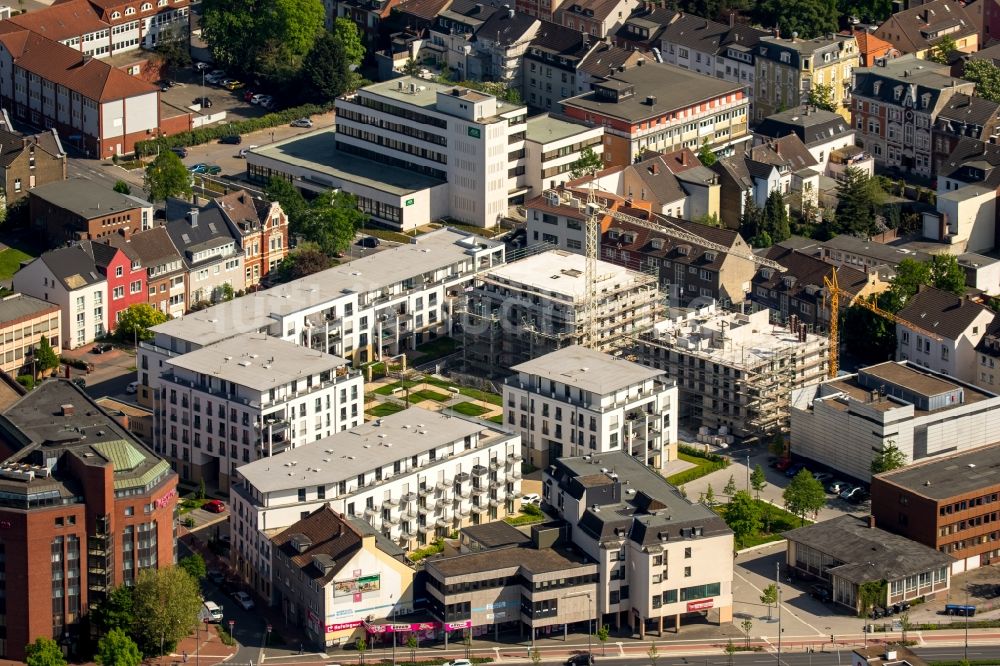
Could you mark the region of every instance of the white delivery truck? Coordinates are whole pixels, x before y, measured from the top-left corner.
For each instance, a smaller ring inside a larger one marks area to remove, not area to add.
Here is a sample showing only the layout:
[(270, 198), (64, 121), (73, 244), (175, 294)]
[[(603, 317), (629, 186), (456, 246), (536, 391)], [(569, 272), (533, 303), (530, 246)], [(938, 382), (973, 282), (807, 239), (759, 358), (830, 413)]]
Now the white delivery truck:
[(223, 611), (222, 607), (211, 601), (204, 601), (202, 608), (199, 614), (199, 619), (201, 622), (216, 623), (220, 623), (223, 619)]

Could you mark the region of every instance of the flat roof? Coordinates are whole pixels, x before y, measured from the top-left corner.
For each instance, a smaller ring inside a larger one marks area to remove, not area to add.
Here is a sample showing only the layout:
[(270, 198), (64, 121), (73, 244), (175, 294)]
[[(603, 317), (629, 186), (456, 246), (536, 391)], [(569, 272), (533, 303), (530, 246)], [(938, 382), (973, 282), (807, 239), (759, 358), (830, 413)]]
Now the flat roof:
[(329, 177), (361, 185), (397, 196), (403, 196), (441, 185), (445, 182), (419, 173), (380, 163), (338, 151), (335, 146), (336, 127), (327, 127), (270, 144), (254, 148), (247, 154), (257, 155), (291, 165), (308, 169)]
[(329, 484), (351, 479), (392, 462), (405, 459), (481, 432), (480, 448), (462, 451), (459, 456), (481, 451), (484, 441), (492, 443), (493, 438), (510, 438), (515, 436), (482, 423), (414, 406), (405, 410), (303, 445), (274, 456), (252, 462), (237, 469), (259, 492), (271, 492), (321, 483)]
[[(461, 118), (437, 109), (437, 96), (439, 92), (475, 103), (495, 98), (491, 95), (453, 84), (443, 84), (416, 77), (403, 77), (372, 84), (361, 89), (357, 92), (377, 95), (410, 105), (434, 110), (442, 114), (461, 120)], [(525, 108), (524, 105), (507, 103), (497, 98), (497, 116), (517, 108)], [(456, 97), (450, 93), (457, 88), (463, 92)], [(474, 122), (488, 122), (490, 118), (477, 118)]]
[(956, 454), (925, 459), (900, 469), (880, 474), (877, 478), (906, 489), (918, 495), (934, 500), (943, 500), (959, 495), (970, 493), (986, 487), (1000, 485), (1000, 442)]
[(153, 205), (132, 196), (127, 196), (110, 189), (94, 185), (92, 181), (81, 178), (73, 178), (68, 180), (49, 183), (30, 190), (30, 195), (46, 201), (53, 205), (73, 213), (85, 219), (90, 219), (106, 216), (114, 213)]
[(223, 343), (210, 345), (180, 356), (170, 358), (165, 362), (173, 367), (211, 376), (259, 391), (265, 391), (313, 374), (334, 370), (346, 366), (348, 361), (340, 357), (316, 350), (261, 333), (240, 334)]
[(484, 573), (502, 569), (520, 568), (531, 574), (537, 574), (564, 571), (582, 567), (594, 567), (598, 565), (577, 552), (564, 549), (550, 548), (537, 549), (532, 547), (511, 547), (466, 554), (450, 557), (425, 559), (427, 568), (436, 570), (445, 577)]
[(930, 257), (926, 253), (866, 240), (846, 234), (840, 234), (819, 244), (823, 247), (867, 256), (894, 266), (904, 259), (908, 258), (918, 261), (927, 261)]
[(47, 313), (53, 313), (59, 311), (59, 306), (21, 293), (14, 293), (0, 299), (0, 326), (28, 317), (37, 317)]
[(495, 548), (505, 546), (520, 545), (532, 542), (531, 538), (515, 526), (511, 525), (504, 521), (500, 520), (488, 523), (463, 527), (461, 533), (465, 535), (471, 540), (486, 548)]
[(482, 246), (495, 247), (503, 244), (451, 228), (443, 228), (412, 238), (410, 243), (393, 247), (290, 282), (251, 294), (173, 319), (153, 328), (154, 332), (203, 346), (246, 332), (257, 331), (274, 324), (278, 319), (317, 305), (331, 302), (344, 294), (372, 292), (426, 272), (445, 268), (471, 257), (470, 253)]
[(967, 389), (967, 385), (955, 383), (925, 372), (920, 371), (908, 364), (902, 364), (892, 361), (861, 368), (860, 372), (907, 389), (924, 397), (931, 397), (950, 392), (958, 388)]
[(553, 142), (565, 139), (600, 128), (587, 126), (579, 122), (575, 122), (548, 114), (541, 114), (527, 119), (526, 140), (542, 144)]
[[(490, 276), (544, 291), (582, 299), (587, 291), (585, 278), (586, 260), (583, 255), (560, 250), (550, 250), (489, 270)], [(597, 265), (598, 291), (633, 282), (639, 283), (648, 276), (611, 263), (598, 260)]]
[(533, 359), (513, 367), (512, 370), (536, 375), (573, 386), (589, 392), (605, 395), (638, 383), (664, 375), (662, 371), (651, 368), (578, 345), (572, 345)]

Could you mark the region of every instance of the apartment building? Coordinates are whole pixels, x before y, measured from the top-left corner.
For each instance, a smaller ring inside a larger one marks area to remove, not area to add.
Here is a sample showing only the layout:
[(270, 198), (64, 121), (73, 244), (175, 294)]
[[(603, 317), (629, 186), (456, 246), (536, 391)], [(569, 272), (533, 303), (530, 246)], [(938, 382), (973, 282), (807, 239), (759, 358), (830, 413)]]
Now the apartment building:
[(289, 624), (302, 630), (309, 644), (319, 650), (338, 645), (353, 645), (358, 638), (367, 638), (367, 631), (374, 622), (390, 620), (389, 629), (396, 631), (395, 616), (408, 614), (414, 607), (414, 570), (400, 547), (380, 537), (367, 523), (339, 514), (328, 505), (323, 505), (271, 538), (270, 548), (274, 575), (273, 603)]
[(787, 37), (761, 37), (754, 53), (755, 78), (754, 103), (755, 120), (761, 120), (779, 111), (806, 103), (812, 86), (820, 84), (830, 87), (832, 102), (840, 114), (847, 118), (851, 96), (852, 72), (859, 64), (859, 51), (855, 37), (851, 35), (835, 34), (807, 40), (798, 38), (794, 35)]
[(624, 23), (636, 7), (640, 4), (640, 0), (576, 0), (571, 2), (560, 2), (558, 8), (553, 12), (555, 22), (589, 36), (595, 40), (602, 40), (615, 33)]
[(563, 113), (572, 118), (605, 127), (603, 160), (608, 167), (629, 165), (645, 151), (666, 152), (686, 147), (697, 151), (703, 144), (720, 153), (730, 153), (751, 138), (748, 132), (748, 99), (741, 85), (710, 78), (675, 66), (639, 61), (635, 67), (615, 73), (602, 80), (595, 81), (590, 92), (563, 101)]
[(103, 240), (122, 250), (126, 255), (135, 259), (146, 272), (147, 299), (149, 304), (160, 311), (173, 317), (182, 316), (188, 307), (186, 287), (187, 273), (183, 259), (171, 240), (165, 226), (158, 226), (133, 234), (126, 238), (120, 235), (109, 236)]
[(189, 307), (225, 300), (227, 293), (244, 290), (246, 286), (244, 260), (245, 254), (238, 244), (219, 207), (196, 208), (181, 200), (168, 200), (166, 208), (167, 220), (164, 226), (174, 246), (182, 258), (187, 274), (187, 302)]
[(115, 331), (121, 316), (130, 306), (147, 302), (147, 271), (135, 254), (106, 244), (85, 242), (83, 246), (92, 255), (98, 272), (106, 278), (107, 326), (109, 332)]
[(106, 275), (100, 273), (92, 255), (82, 243), (46, 252), (22, 266), (13, 277), (14, 290), (57, 305), (62, 313), (62, 329), (60, 337), (63, 347), (70, 350), (89, 343), (108, 332), (107, 288), (108, 282)]
[(506, 379), (503, 387), (506, 426), (520, 433), (525, 457), (534, 467), (544, 468), (557, 458), (621, 450), (657, 469), (663, 469), (668, 461), (677, 458), (677, 384), (659, 371), (574, 344), (512, 367), (514, 374)]
[(608, 623), (619, 629), (626, 624), (644, 640), (648, 630), (655, 630), (662, 638), (665, 618), (678, 632), (684, 618), (698, 616), (720, 624), (732, 622), (733, 534), (721, 518), (704, 505), (689, 502), (657, 472), (623, 451), (553, 461), (543, 474), (542, 496), (558, 517), (569, 523), (574, 547), (598, 564), (597, 595), (592, 601), (598, 626)]
[(452, 218), (475, 226), (494, 227), (510, 206), (522, 201), (525, 191), (525, 162), (526, 107), (500, 102), (495, 97), (464, 88), (449, 86), (409, 77), (363, 87), (352, 97), (338, 100), (336, 146), (338, 151), (423, 174), (448, 183), (448, 209)]
[(580, 158), (582, 153), (588, 149), (599, 155), (603, 152), (603, 128), (590, 126), (546, 113), (534, 116), (527, 121), (525, 141), (526, 175), (526, 201), (542, 194), (545, 189), (557, 187), (571, 179), (573, 164)]
[(951, 76), (948, 66), (940, 65), (911, 56), (905, 56), (887, 62), (883, 65), (854, 71), (850, 107), (858, 145), (873, 156), (877, 165), (905, 169), (928, 178), (935, 173), (934, 150), (932, 141), (939, 115), (953, 97), (959, 94), (974, 95), (975, 84)]
[(990, 253), (996, 242), (995, 218), (996, 214), (996, 191), (1000, 183), (1000, 147), (993, 142), (966, 137), (958, 139), (955, 148), (942, 164), (937, 177), (937, 211), (925, 211), (923, 215), (923, 234), (927, 239), (937, 241), (947, 246), (950, 253), (959, 254), (966, 252)]
[(245, 284), (247, 288), (259, 284), (260, 280), (276, 270), (288, 253), (289, 239), (288, 219), (279, 202), (251, 196), (246, 190), (238, 190), (213, 200), (210, 206), (218, 208), (224, 220), (244, 255)]
[(60, 308), (56, 305), (24, 294), (15, 293), (0, 298), (0, 333), (2, 337), (0, 344), (0, 370), (12, 376), (19, 375), (23, 369), (33, 367), (32, 356), (43, 336), (55, 350), (60, 349), (62, 328)]
[(154, 449), (170, 461), (182, 480), (227, 490), (238, 466), (291, 449), (363, 423), (364, 396), (362, 373), (350, 370), (344, 359), (260, 333), (248, 333), (165, 360), (162, 367), (151, 367), (146, 355), (140, 361), (139, 374), (153, 373), (158, 376), (159, 391), (154, 412)]
[(0, 641), (0, 652), (6, 660), (25, 660), (25, 647), (38, 638), (55, 639), (71, 656), (84, 654), (90, 641), (85, 616), (116, 587), (134, 584), (139, 572), (175, 564), (174, 518), (177, 501), (177, 477), (165, 461), (156, 456), (72, 382), (59, 380), (45, 381), (4, 411), (0, 424), (0, 497), (0, 523), (4, 528), (5, 605), (0, 608), (6, 634)]
[(896, 327), (897, 341), (897, 360), (904, 361), (953, 377), (963, 382), (976, 383), (979, 376), (976, 348), (997, 315), (986, 306), (968, 299), (931, 287), (926, 287), (908, 300), (904, 308), (897, 313)]
[(932, 156), (934, 172), (940, 174), (942, 169), (948, 158), (965, 138), (990, 142), (995, 142), (1000, 131), (1000, 103), (969, 94), (960, 93), (951, 96), (937, 114), (937, 121), (932, 130)]
[(3, 194), (8, 205), (12, 204), (26, 197), (30, 191), (37, 187), (55, 182), (64, 181), (67, 176), (67, 156), (55, 129), (26, 136), (9, 131), (9, 126), (5, 121), (0, 127), (0, 190)]
[(988, 326), (986, 332), (982, 337), (976, 347), (978, 375), (974, 385), (989, 392), (996, 392), (1000, 384), (1000, 373), (995, 372), (1000, 360), (1000, 321), (996, 319)]
[[(803, 105), (767, 116), (755, 129), (754, 134), (758, 143), (764, 143), (769, 140), (778, 140), (790, 134), (795, 134), (816, 161), (816, 167), (822, 174), (833, 175), (828, 167), (838, 154), (854, 149), (856, 132), (849, 121), (840, 114)], [(856, 162), (853, 166), (860, 167)]]
[(153, 205), (137, 197), (121, 194), (110, 189), (96, 187), (92, 181), (80, 177), (36, 187), (29, 192), (29, 207), (31, 223), (46, 239), (50, 246), (59, 246), (73, 241), (88, 240), (104, 241), (108, 237), (116, 235), (126, 237), (138, 231), (150, 228), (153, 223)]
[(936, 42), (947, 35), (955, 40), (955, 46), (958, 51), (969, 53), (975, 52), (979, 46), (979, 26), (983, 22), (973, 17), (971, 8), (962, 3), (949, 0), (932, 0), (891, 14), (874, 32), (875, 36), (887, 42), (901, 53), (913, 55), (918, 58), (927, 59), (928, 54)]
[(993, 477), (1000, 466), (1000, 446), (994, 444), (962, 453), (929, 459), (907, 467), (877, 475), (871, 479), (872, 515), (881, 527), (953, 557), (952, 575), (991, 564), (1000, 558), (1000, 503), (1000, 479)]
[(635, 354), (641, 363), (665, 373), (676, 380), (679, 392), (678, 418), (692, 429), (707, 428), (722, 435), (766, 437), (788, 431), (792, 391), (820, 381), (827, 375), (829, 347), (827, 338), (800, 330), (796, 322), (791, 326), (771, 324), (766, 309), (747, 314), (720, 311), (712, 304), (659, 323), (637, 342)]
[[(549, 250), (483, 273), (478, 284), (469, 293), (462, 315), (463, 361), (467, 366), (489, 375), (495, 375), (538, 356), (568, 346), (581, 344), (587, 339), (585, 302), (587, 293), (585, 257), (561, 250)], [(623, 344), (627, 336), (639, 334), (652, 326), (656, 316), (658, 293), (655, 277), (602, 261), (597, 261), (597, 301), (594, 305), (593, 347), (606, 352)]]
[(887, 268), (895, 268), (904, 258), (923, 263), (930, 260), (931, 256), (922, 251), (887, 245), (845, 234), (840, 234), (828, 240), (820, 242), (818, 256), (828, 263), (838, 266), (847, 266), (866, 273)]
[(345, 517), (365, 522), (385, 538), (410, 551), (469, 524), (478, 524), (501, 519), (518, 509), (522, 458), (520, 437), (474, 421), (412, 406), (404, 411), (346, 430), (282, 453), (237, 468), (237, 481), (229, 487), (232, 510), (232, 560), (238, 572), (266, 599), (271, 598), (272, 557), (268, 535), (287, 528), (325, 504)]
[(876, 453), (892, 442), (903, 452), (908, 463), (936, 456), (974, 449), (1000, 440), (1000, 429), (996, 426), (1000, 397), (953, 379), (907, 363), (887, 362), (861, 369), (855, 374), (796, 389), (792, 394), (790, 447), (793, 454), (819, 463), (850, 477), (867, 482), (870, 477), (870, 464)]

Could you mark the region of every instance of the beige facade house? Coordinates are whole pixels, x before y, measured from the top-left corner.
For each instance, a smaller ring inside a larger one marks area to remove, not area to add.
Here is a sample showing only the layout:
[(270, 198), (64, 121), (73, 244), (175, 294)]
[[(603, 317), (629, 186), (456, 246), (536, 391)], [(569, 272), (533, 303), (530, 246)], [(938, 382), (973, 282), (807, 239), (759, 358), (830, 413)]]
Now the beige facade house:
[(46, 338), (55, 351), (59, 351), (62, 327), (60, 307), (54, 303), (50, 303), (24, 294), (16, 293), (3, 297), (0, 302), (0, 370), (13, 376), (32, 366), (32, 354), (40, 342), (42, 337)]

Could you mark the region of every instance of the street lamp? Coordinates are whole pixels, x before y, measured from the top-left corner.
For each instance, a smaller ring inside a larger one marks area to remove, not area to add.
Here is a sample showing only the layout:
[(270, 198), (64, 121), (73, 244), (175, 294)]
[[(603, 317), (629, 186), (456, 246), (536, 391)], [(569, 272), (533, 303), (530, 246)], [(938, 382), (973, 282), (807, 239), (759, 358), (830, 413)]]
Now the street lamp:
[[(593, 634), (591, 622), (594, 614), (593, 609), (593, 602), (592, 593), (588, 591), (567, 595), (563, 597), (563, 599), (576, 598), (584, 596), (588, 597), (588, 653), (593, 660), (592, 639)], [(534, 640), (534, 628), (532, 628), (532, 636)]]
[(780, 568), (781, 564), (779, 560), (776, 564), (776, 578), (777, 606), (778, 633), (777, 648), (777, 657), (778, 665), (781, 666), (781, 641), (782, 637), (781, 616), (781, 595), (782, 591), (780, 587)]
[(969, 592), (967, 586), (965, 589), (965, 598), (966, 602), (964, 611), (963, 613), (965, 617), (964, 646), (964, 658), (965, 663), (968, 663), (968, 641), (969, 619)]
[(746, 488), (749, 495), (751, 486), (751, 471), (750, 467), (751, 453), (752, 450), (749, 448), (729, 452), (730, 457), (735, 457), (735, 454), (746, 454)]

